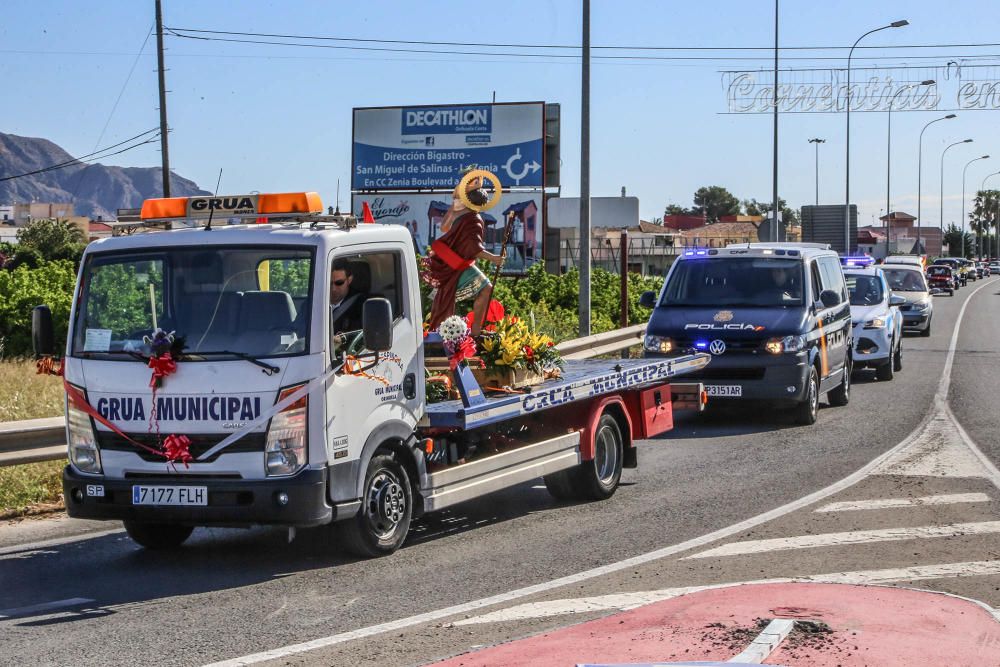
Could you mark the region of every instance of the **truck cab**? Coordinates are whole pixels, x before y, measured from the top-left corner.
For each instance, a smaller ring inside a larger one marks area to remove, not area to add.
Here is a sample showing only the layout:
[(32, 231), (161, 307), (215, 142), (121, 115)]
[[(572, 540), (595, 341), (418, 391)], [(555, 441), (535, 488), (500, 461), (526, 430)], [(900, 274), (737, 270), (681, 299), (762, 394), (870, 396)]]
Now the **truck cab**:
[[(123, 521), (131, 538), (149, 549), (180, 546), (197, 526), (279, 525), (293, 529), (337, 523), (338, 541), (362, 556), (388, 555), (403, 544), (413, 517), (541, 476), (556, 497), (606, 498), (615, 493), (623, 467), (636, 467), (635, 440), (669, 431), (673, 404), (701, 408), (701, 384), (670, 386), (670, 378), (706, 365), (708, 355), (693, 355), (669, 361), (567, 361), (561, 375), (535, 388), (490, 395), (461, 367), (454, 373), (463, 398), (427, 405), (425, 385), (426, 354), (439, 355), (441, 345), (423, 331), (418, 268), (410, 236), (403, 226), (359, 224), (352, 217), (319, 215), (323, 206), (314, 192), (147, 200), (142, 211), (147, 224), (175, 228), (98, 240), (86, 247), (76, 287), (62, 366), (66, 391), (69, 462), (62, 479), (69, 516)], [(51, 354), (51, 324), (40, 306), (34, 319), (37, 354)], [(361, 304), (362, 325), (341, 326), (340, 306), (350, 299)]]

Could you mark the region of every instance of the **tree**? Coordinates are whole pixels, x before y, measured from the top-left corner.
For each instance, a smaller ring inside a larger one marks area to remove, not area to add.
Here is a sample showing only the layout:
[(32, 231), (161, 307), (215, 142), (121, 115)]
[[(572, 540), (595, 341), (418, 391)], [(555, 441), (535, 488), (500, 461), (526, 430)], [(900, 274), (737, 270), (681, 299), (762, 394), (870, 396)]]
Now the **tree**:
[(37, 219), (17, 231), (18, 245), (27, 248), (33, 248), (47, 261), (66, 259), (78, 263), (87, 241), (84, 233), (76, 224), (64, 219)]
[(693, 201), (695, 206), (691, 209), (694, 215), (705, 215), (709, 224), (714, 223), (724, 216), (740, 214), (740, 200), (723, 187), (714, 185), (699, 188), (694, 194)]
[(691, 215), (691, 211), (679, 205), (675, 204), (667, 204), (665, 211), (665, 216), (674, 215)]
[(963, 242), (963, 234), (961, 228), (951, 222), (945, 231), (943, 242), (949, 248), (948, 255), (954, 257), (964, 256), (970, 258), (974, 255), (976, 246), (976, 240), (974, 235), (970, 232), (965, 232), (965, 255), (962, 254)]
[[(743, 206), (747, 215), (767, 217), (772, 208), (772, 203), (769, 199), (767, 202), (760, 202), (755, 199), (743, 200)], [(782, 219), (786, 227), (790, 225), (794, 226), (799, 224), (799, 217), (796, 210), (788, 207), (786, 201), (779, 197), (778, 203), (782, 213)]]
[(973, 210), (969, 216), (971, 229), (976, 233), (978, 243), (979, 255), (990, 254), (996, 256), (994, 244), (990, 237), (990, 228), (997, 229), (1000, 212), (1000, 190), (986, 190), (978, 192), (974, 202)]

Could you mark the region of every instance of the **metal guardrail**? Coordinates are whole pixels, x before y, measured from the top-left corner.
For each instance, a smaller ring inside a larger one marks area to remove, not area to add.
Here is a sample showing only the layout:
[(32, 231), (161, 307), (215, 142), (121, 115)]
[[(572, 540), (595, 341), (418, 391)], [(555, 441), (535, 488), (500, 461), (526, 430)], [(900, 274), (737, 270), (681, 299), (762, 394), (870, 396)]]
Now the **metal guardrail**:
[[(43, 461), (57, 460), (67, 457), (64, 417), (54, 417), (41, 419), (6, 422), (0, 422), (0, 467)], [(564, 341), (555, 346), (566, 360), (586, 359), (623, 350), (642, 342), (646, 326), (643, 324), (581, 338)]]

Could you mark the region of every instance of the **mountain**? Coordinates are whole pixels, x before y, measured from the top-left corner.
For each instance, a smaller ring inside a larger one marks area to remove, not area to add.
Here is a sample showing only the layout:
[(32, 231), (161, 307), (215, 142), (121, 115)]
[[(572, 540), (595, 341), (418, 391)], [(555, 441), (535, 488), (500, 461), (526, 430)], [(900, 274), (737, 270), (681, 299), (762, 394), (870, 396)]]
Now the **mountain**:
[[(38, 174), (0, 182), (0, 205), (34, 201), (60, 203), (73, 202), (76, 215), (114, 219), (117, 208), (138, 208), (144, 199), (162, 196), (162, 169), (108, 166), (97, 163), (90, 164), (77, 161), (62, 148), (47, 139), (23, 137), (0, 132), (0, 178), (30, 172), (64, 162), (73, 162), (68, 166)], [(192, 181), (171, 173), (171, 195), (179, 197), (212, 194), (200, 188)]]

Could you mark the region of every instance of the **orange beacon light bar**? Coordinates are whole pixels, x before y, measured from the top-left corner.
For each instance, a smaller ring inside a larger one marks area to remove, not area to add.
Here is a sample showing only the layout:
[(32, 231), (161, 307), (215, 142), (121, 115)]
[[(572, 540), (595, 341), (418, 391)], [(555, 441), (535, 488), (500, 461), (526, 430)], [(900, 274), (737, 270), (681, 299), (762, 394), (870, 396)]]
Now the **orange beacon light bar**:
[(143, 202), (140, 216), (142, 220), (191, 219), (206, 219), (213, 217), (223, 220), (233, 217), (251, 218), (305, 214), (318, 214), (323, 212), (322, 200), (317, 192), (299, 192), (295, 193), (282, 193), (166, 198), (148, 199)]

